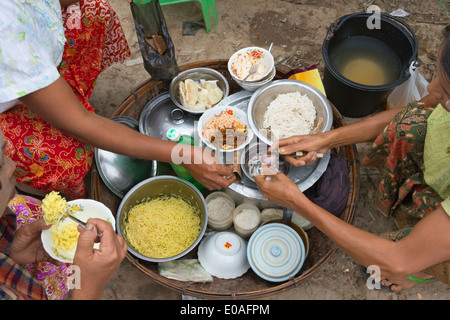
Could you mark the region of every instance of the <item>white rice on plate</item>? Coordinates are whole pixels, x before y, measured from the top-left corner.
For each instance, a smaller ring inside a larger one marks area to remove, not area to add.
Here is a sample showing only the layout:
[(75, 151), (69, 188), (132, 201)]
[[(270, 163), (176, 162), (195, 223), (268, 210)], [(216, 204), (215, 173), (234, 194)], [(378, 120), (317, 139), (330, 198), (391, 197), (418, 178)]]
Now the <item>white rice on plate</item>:
[(271, 102), (263, 116), (263, 127), (270, 130), (272, 134), (272, 140), (277, 140), (290, 137), (296, 135), (308, 135), (314, 130), (314, 122), (316, 118), (316, 111), (313, 102), (307, 95), (302, 95), (300, 92), (296, 91), (284, 94), (279, 94), (276, 99)]

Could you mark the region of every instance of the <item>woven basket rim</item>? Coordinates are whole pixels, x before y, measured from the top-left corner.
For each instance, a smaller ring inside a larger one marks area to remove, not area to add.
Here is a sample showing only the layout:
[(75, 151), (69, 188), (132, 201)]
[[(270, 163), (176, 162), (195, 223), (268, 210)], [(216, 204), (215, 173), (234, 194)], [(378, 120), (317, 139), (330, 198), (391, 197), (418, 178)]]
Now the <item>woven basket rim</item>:
[[(132, 265), (161, 285), (185, 295), (192, 296), (201, 299), (255, 299), (280, 293), (288, 290), (299, 284), (299, 283), (312, 275), (332, 257), (337, 250), (337, 246), (333, 245), (331, 249), (318, 261), (311, 267), (298, 276), (290, 279), (285, 282), (274, 284), (274, 286), (266, 289), (246, 292), (231, 292), (227, 293), (219, 292), (210, 292), (196, 288), (190, 287), (191, 284), (169, 279), (162, 276), (145, 267), (139, 260), (127, 252), (126, 257)], [(350, 182), (352, 188), (348, 196), (346, 208), (340, 217), (344, 221), (350, 224), (354, 222), (353, 221), (357, 207), (357, 202), (359, 195), (359, 186), (360, 182), (358, 153), (355, 145), (345, 146), (346, 159), (349, 169)], [(125, 115), (143, 95), (153, 88), (162, 84), (164, 81), (157, 81), (149, 79), (134, 89), (113, 112), (112, 117)], [(221, 59), (217, 60), (207, 61), (193, 63), (179, 67), (180, 71), (192, 68), (201, 67), (207, 67), (215, 69), (226, 69), (227, 65), (228, 59)], [(100, 186), (102, 182), (94, 161), (92, 166), (91, 183), (91, 197), (97, 200), (101, 200), (100, 190)], [(332, 104), (334, 126), (346, 126), (347, 124), (344, 118)], [(286, 73), (277, 68), (277, 76), (284, 76)]]

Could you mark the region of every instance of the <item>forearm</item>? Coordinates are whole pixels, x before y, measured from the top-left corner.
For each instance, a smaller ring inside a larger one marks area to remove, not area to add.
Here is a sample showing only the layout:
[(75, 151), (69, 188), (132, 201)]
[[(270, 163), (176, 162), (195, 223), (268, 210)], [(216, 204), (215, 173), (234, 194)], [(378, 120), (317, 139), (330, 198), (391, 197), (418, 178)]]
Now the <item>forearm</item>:
[(25, 104), (39, 116), (51, 125), (62, 132), (78, 140), (95, 147), (135, 158), (155, 160), (165, 162), (170, 162), (172, 149), (175, 145), (175, 143), (153, 138), (140, 133), (124, 125), (117, 122), (89, 112), (84, 107), (78, 100), (64, 79), (60, 78), (49, 86), (25, 96), (20, 99)]
[(376, 138), (392, 120), (394, 117), (401, 109), (392, 109), (381, 112), (371, 117), (362, 120), (358, 122), (329, 131), (323, 134), (327, 149), (364, 142), (373, 142)]
[(450, 259), (450, 253), (447, 249), (450, 244), (450, 217), (440, 208), (429, 214), (416, 225), (407, 236), (396, 242), (375, 235), (355, 227), (347, 223), (311, 202), (302, 194), (296, 201), (293, 209), (311, 222), (357, 262), (365, 266), (374, 265), (378, 266), (384, 275), (391, 276), (404, 277), (422, 271), (428, 267)]
[(364, 231), (349, 224), (316, 205), (310, 201), (303, 195), (297, 198), (295, 205), (294, 211), (301, 212), (302, 216), (309, 221), (320, 230), (345, 252), (353, 258), (357, 262), (365, 266), (376, 265), (383, 269), (392, 269), (393, 260), (388, 257), (395, 257), (396, 243)]
[(135, 158), (154, 160), (164, 162), (171, 162), (171, 153), (175, 143), (147, 136), (136, 131), (124, 125), (98, 115), (89, 113), (88, 116), (89, 120), (85, 121), (85, 124), (81, 130), (77, 132), (70, 132), (69, 135), (76, 137), (81, 141), (101, 149)]

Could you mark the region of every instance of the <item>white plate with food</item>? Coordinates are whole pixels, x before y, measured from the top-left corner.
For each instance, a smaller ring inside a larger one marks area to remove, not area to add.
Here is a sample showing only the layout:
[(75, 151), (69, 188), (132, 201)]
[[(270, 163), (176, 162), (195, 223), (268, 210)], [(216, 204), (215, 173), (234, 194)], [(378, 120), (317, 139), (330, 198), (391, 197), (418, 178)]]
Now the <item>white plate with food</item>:
[[(49, 255), (53, 258), (64, 263), (72, 263), (75, 253), (77, 245), (79, 233), (77, 227), (79, 225), (65, 215), (60, 220), (54, 223), (51, 228), (42, 231), (41, 238), (44, 248)], [(78, 200), (68, 201), (67, 204), (72, 211), (72, 215), (84, 222), (85, 222), (90, 218), (99, 218), (111, 223), (115, 231), (115, 219), (110, 209), (100, 202), (89, 199), (80, 199)], [(93, 248), (98, 249), (101, 243), (95, 243)]]
[(205, 145), (206, 144), (211, 149), (223, 152), (234, 152), (240, 150), (250, 143), (253, 137), (253, 133), (248, 124), (247, 114), (243, 110), (229, 106), (217, 106), (214, 108), (206, 111), (200, 118), (197, 126), (198, 134)]

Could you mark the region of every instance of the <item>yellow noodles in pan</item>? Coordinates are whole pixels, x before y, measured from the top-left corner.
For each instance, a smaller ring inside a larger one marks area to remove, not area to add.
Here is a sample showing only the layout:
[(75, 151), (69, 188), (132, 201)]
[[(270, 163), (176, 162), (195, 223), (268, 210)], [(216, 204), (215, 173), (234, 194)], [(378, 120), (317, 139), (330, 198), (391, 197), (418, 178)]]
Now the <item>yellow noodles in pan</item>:
[(130, 244), (136, 251), (145, 256), (153, 258), (167, 258), (179, 254), (188, 248), (195, 242), (201, 231), (201, 226), (200, 213), (199, 209), (191, 205), (182, 199), (175, 197), (160, 197), (137, 205), (132, 207), (128, 215), (128, 221), (125, 227), (125, 231)]

